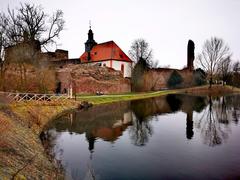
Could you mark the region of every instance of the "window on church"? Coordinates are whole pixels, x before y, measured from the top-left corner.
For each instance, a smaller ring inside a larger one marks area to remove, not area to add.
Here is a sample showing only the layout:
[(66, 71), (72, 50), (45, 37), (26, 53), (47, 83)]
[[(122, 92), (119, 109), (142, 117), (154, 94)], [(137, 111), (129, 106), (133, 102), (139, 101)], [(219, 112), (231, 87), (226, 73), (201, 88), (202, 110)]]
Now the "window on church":
[(120, 58), (123, 58), (123, 56), (124, 55), (120, 54)]
[(97, 55), (97, 52), (93, 53), (96, 55)]
[(121, 72), (124, 73), (124, 64), (121, 64)]

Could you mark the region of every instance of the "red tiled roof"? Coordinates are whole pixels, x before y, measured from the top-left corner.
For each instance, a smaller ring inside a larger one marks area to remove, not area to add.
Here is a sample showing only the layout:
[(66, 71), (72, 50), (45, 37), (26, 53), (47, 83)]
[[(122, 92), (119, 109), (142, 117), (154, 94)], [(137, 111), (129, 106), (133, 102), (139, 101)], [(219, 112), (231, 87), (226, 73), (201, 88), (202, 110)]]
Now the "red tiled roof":
[[(114, 41), (110, 41), (108, 42), (107, 42), (95, 45), (92, 49), (90, 53), (91, 58), (90, 62), (93, 62), (109, 60), (114, 60), (121, 61), (132, 62), (132, 61), (117, 45)], [(80, 57), (81, 62), (88, 62), (88, 53), (86, 52), (84, 52)]]

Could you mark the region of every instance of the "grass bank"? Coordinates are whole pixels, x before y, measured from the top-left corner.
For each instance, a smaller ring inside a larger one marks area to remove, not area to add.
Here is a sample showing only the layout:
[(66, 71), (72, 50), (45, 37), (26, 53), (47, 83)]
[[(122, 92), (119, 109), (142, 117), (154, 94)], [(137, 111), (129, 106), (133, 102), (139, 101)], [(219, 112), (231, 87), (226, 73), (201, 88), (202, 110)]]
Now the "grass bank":
[(78, 95), (77, 98), (78, 101), (87, 101), (95, 105), (99, 104), (112, 103), (112, 102), (125, 101), (135, 100), (144, 99), (148, 98), (161, 96), (164, 95), (177, 93), (183, 91), (181, 90), (166, 90), (162, 91), (151, 92), (135, 93), (122, 94), (106, 95)]
[(220, 95), (232, 93), (240, 93), (240, 89), (231, 86), (213, 85), (211, 89), (210, 90), (208, 85), (204, 86), (201, 86), (189, 88), (180, 89), (172, 90), (165, 90), (153, 92), (133, 93), (123, 94), (103, 95), (79, 95), (77, 96), (77, 100), (82, 101), (87, 101), (93, 104), (93, 105), (109, 103), (121, 101), (137, 100), (142, 99), (161, 96), (163, 95), (180, 93), (196, 95), (210, 95), (208, 94)]
[(55, 165), (47, 156), (39, 138), (39, 134), (40, 134), (44, 125), (57, 116), (63, 112), (67, 110), (72, 108), (76, 108), (76, 102), (29, 102), (23, 103), (15, 103), (6, 105), (1, 107), (0, 112), (0, 179), (58, 179), (62, 177), (62, 173)]

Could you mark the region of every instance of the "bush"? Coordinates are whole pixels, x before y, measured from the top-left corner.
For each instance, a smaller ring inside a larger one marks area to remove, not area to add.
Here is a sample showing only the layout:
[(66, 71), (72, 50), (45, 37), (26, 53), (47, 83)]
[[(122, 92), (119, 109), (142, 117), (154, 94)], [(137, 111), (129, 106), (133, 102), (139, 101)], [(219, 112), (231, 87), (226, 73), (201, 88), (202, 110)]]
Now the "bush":
[(149, 70), (147, 62), (142, 58), (140, 58), (140, 59), (133, 69), (132, 74), (131, 83), (132, 87), (132, 91), (136, 92), (140, 92), (144, 90), (144, 73)]
[(195, 70), (193, 74), (193, 85), (197, 86), (204, 85), (207, 83), (206, 78), (206, 73), (201, 69), (199, 68)]
[(182, 87), (183, 78), (181, 76), (175, 69), (170, 76), (170, 78), (168, 80), (167, 84), (169, 88), (178, 88)]

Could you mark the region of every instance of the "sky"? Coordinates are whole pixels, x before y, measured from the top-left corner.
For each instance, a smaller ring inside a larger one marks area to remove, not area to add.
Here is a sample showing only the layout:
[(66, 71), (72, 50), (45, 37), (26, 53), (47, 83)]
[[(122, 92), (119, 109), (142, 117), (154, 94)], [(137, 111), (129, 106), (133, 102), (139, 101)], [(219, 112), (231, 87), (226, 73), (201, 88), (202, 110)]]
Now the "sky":
[(64, 31), (60, 34), (60, 38), (57, 41), (57, 48), (69, 50), (69, 58), (78, 58), (84, 51), (84, 44), (87, 39), (87, 35), (89, 28), (89, 21), (91, 21), (92, 28), (95, 40), (98, 43), (114, 40), (127, 55), (133, 40), (140, 38), (146, 39), (153, 51), (154, 59), (162, 67), (169, 66), (175, 68), (181, 68), (187, 65), (187, 44), (189, 39), (193, 40), (195, 44), (195, 55), (201, 52), (204, 41), (214, 36), (221, 38), (228, 44), (233, 55), (233, 60), (240, 60), (240, 0), (30, 0), (0, 0), (0, 12), (6, 12), (7, 7), (14, 8), (19, 6), (20, 2), (29, 2), (42, 5), (45, 11), (50, 14), (60, 8), (64, 13), (64, 18), (66, 22)]

